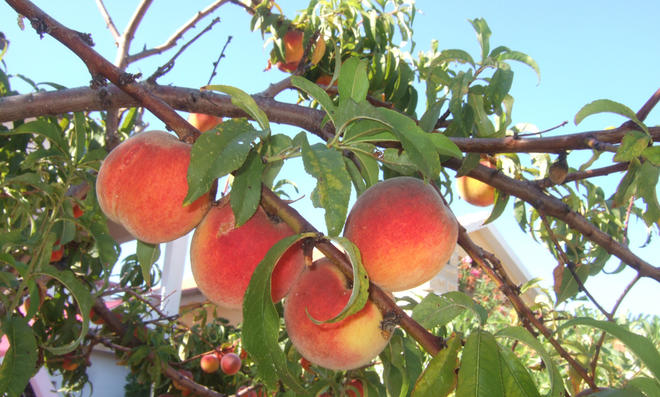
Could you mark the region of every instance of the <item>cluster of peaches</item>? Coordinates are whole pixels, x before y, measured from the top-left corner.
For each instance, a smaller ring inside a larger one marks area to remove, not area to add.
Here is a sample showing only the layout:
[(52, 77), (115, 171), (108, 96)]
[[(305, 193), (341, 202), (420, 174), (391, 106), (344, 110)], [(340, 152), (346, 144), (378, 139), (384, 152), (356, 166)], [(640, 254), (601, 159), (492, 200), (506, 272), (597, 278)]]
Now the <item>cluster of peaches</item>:
[[(215, 204), (208, 193), (185, 207), (182, 203), (187, 192), (187, 172), (192, 146), (163, 131), (150, 131), (137, 134), (116, 147), (103, 162), (97, 178), (96, 189), (99, 204), (108, 218), (120, 224), (136, 238), (147, 243), (159, 243), (173, 240), (195, 229), (191, 242), (190, 256), (193, 275), (201, 292), (211, 301), (223, 308), (241, 309), (243, 296), (257, 265), (276, 242), (295, 233), (288, 225), (260, 207), (244, 225), (236, 227), (232, 210), (226, 197)], [(395, 177), (376, 184), (359, 196), (347, 218), (344, 235), (359, 248), (364, 266), (371, 281), (387, 291), (394, 292), (409, 289), (428, 281), (444, 266), (454, 249), (457, 239), (458, 225), (442, 198), (431, 185), (411, 177)], [(294, 245), (280, 258), (273, 271), (271, 285), (272, 300), (276, 302), (284, 298), (284, 318), (289, 337), (300, 354), (315, 365), (337, 370), (348, 370), (368, 364), (388, 343), (389, 333), (383, 331), (383, 315), (370, 300), (361, 311), (338, 322), (322, 323), (337, 315), (347, 303), (351, 294), (350, 282), (329, 258), (322, 258), (309, 267), (305, 267), (303, 252), (299, 245)]]

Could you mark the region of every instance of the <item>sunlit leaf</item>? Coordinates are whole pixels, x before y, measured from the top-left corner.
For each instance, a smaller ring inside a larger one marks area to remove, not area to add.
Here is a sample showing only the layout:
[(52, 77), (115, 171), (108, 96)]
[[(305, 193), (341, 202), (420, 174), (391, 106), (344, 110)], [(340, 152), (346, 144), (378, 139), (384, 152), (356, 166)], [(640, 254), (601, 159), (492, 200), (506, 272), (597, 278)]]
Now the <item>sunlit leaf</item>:
[(470, 297), (462, 292), (458, 291), (450, 291), (439, 296), (432, 293), (428, 294), (413, 310), (412, 318), (426, 328), (431, 328), (446, 325), (466, 310), (470, 310), (476, 315), (478, 320), (483, 324), (486, 322), (488, 315), (487, 311)]
[(357, 103), (364, 101), (366, 98), (369, 86), (369, 81), (367, 77), (366, 62), (356, 57), (350, 57), (344, 61), (341, 67), (338, 83), (338, 91), (341, 99), (344, 98), (350, 98)]
[(602, 113), (613, 113), (621, 115), (631, 120), (636, 124), (647, 134), (649, 134), (647, 127), (638, 119), (635, 112), (628, 107), (620, 103), (606, 99), (598, 99), (582, 107), (575, 116), (574, 122), (577, 126), (585, 117), (595, 114)]
[(252, 151), (241, 168), (235, 173), (231, 191), (230, 200), (231, 207), (235, 218), (235, 227), (239, 227), (249, 220), (256, 211), (261, 199), (261, 190), (262, 176), (265, 166), (258, 152)]
[(12, 397), (17, 397), (21, 396), (29, 381), (36, 371), (36, 364), (38, 356), (38, 350), (35, 335), (26, 318), (18, 317), (4, 317), (0, 324), (3, 334), (6, 335), (9, 343), (9, 349), (5, 352), (0, 369), (0, 395)]
[(143, 279), (145, 280), (148, 285), (150, 285), (151, 276), (150, 275), (153, 264), (157, 261), (160, 256), (160, 249), (159, 244), (151, 244), (143, 242), (138, 239), (136, 247), (136, 253), (137, 257), (141, 270)]
[(235, 87), (224, 85), (209, 85), (201, 88), (204, 90), (210, 90), (219, 91), (230, 95), (232, 104), (238, 107), (247, 113), (253, 119), (257, 121), (263, 131), (270, 134), (270, 128), (269, 121), (264, 111), (260, 109), (253, 98), (245, 92)]
[(291, 76), (291, 81), (294, 86), (302, 90), (317, 101), (326, 112), (334, 125), (334, 118), (335, 106), (328, 94), (320, 87), (316, 84), (300, 76)]
[(457, 336), (453, 336), (447, 342), (447, 347), (436, 354), (431, 360), (422, 374), (417, 380), (414, 388), (410, 397), (445, 397), (454, 389), (456, 377), (455, 370), (457, 363), (457, 357), (458, 351), (461, 346), (461, 338)]
[(634, 158), (639, 157), (648, 146), (650, 139), (648, 135), (640, 131), (629, 131), (623, 138), (621, 143), (613, 160), (620, 162), (625, 162), (630, 161)]
[(480, 329), (475, 329), (468, 337), (463, 350), (456, 391), (456, 397), (504, 397), (505, 395), (502, 371), (498, 346), (493, 335)]

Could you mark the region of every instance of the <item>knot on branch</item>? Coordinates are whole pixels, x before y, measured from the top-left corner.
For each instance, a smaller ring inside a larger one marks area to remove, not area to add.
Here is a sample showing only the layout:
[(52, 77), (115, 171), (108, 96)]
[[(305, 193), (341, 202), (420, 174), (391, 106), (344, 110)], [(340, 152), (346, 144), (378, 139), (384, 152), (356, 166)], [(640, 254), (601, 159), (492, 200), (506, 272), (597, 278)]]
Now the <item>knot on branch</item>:
[(34, 18), (30, 18), (30, 21), (32, 26), (39, 35), (42, 40), (44, 36), (44, 35), (50, 33), (50, 28), (45, 21), (41, 18), (37, 17), (32, 17)]
[(122, 86), (130, 84), (135, 83), (137, 79), (139, 79), (142, 75), (141, 73), (133, 74), (125, 72), (121, 74), (119, 78), (119, 85)]
[(89, 46), (91, 47), (95, 46), (95, 44), (90, 33), (76, 32), (79, 38)]
[[(90, 82), (90, 88), (95, 89), (108, 86), (107, 85), (107, 79), (101, 74), (96, 73), (98, 74), (93, 74), (92, 80)], [(107, 91), (105, 94), (107, 95)]]

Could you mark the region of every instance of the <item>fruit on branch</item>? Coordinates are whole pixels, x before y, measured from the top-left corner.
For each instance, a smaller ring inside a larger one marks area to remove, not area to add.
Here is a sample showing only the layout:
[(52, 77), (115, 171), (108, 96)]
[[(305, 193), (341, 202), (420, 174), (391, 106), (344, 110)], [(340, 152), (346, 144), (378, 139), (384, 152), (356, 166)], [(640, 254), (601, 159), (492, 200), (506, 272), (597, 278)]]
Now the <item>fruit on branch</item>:
[[(241, 308), (244, 294), (255, 269), (270, 248), (281, 239), (294, 234), (293, 230), (285, 223), (278, 218), (269, 215), (260, 207), (246, 223), (239, 227), (235, 227), (235, 218), (228, 200), (224, 200), (218, 206), (213, 206), (196, 229), (191, 241), (190, 255), (192, 273), (201, 292), (211, 301), (220, 306), (235, 309)], [(286, 252), (274, 268), (271, 281), (271, 295), (274, 301), (278, 301), (284, 297), (303, 268), (304, 262), (302, 251), (299, 246), (294, 246)]]
[(200, 361), (200, 368), (206, 373), (213, 373), (217, 371), (220, 367), (220, 360), (215, 353), (210, 353), (212, 354), (207, 354), (203, 355)]
[(100, 207), (109, 219), (120, 224), (132, 235), (141, 241), (154, 244), (173, 240), (186, 234), (198, 224), (210, 207), (211, 201), (210, 194), (205, 194), (189, 205), (184, 206), (183, 202), (188, 190), (187, 174), (192, 146), (163, 131), (150, 131), (140, 133), (123, 142), (112, 151), (103, 162), (97, 177), (96, 190)]
[[(476, 179), (466, 176), (460, 176), (456, 181), (459, 194), (464, 200), (473, 205), (478, 206), (489, 206), (493, 204), (495, 197), (495, 188), (488, 184)], [(495, 168), (495, 166), (489, 159), (482, 157), (480, 161), (480, 164), (490, 168)]]
[(73, 214), (74, 218), (78, 218), (82, 216), (84, 212), (83, 211), (78, 204), (74, 204), (73, 207)]
[[(363, 385), (361, 380), (357, 379), (352, 379), (346, 383), (345, 386), (345, 391), (347, 396), (350, 397), (363, 397), (364, 395)], [(355, 390), (357, 390), (358, 394), (357, 395)]]
[(228, 375), (234, 375), (240, 370), (241, 366), (241, 359), (237, 354), (233, 353), (228, 353), (223, 355), (220, 361), (220, 367), (223, 372)]
[(63, 257), (63, 252), (64, 247), (60, 244), (59, 240), (57, 240), (51, 252), (50, 261), (51, 262), (56, 262), (60, 261)]
[(66, 355), (62, 360), (61, 364), (61, 368), (66, 371), (75, 371), (79, 366), (79, 362), (74, 359), (72, 355)]
[(368, 301), (362, 310), (337, 322), (316, 324), (311, 318), (320, 321), (325, 321), (337, 316), (349, 300), (351, 293), (349, 282), (342, 272), (327, 258), (322, 258), (304, 270), (292, 288), (284, 303), (284, 319), (289, 337), (294, 346), (301, 355), (316, 365), (335, 370), (347, 370), (357, 368), (367, 364), (382, 351), (389, 341), (390, 334), (380, 329), (384, 317), (373, 302)]
[[(188, 388), (182, 384), (177, 381), (176, 379), (172, 379), (172, 384), (174, 388), (181, 391), (181, 396), (186, 396), (190, 395), (192, 391)], [(193, 375), (190, 371), (183, 369), (179, 369), (177, 372), (183, 377), (193, 380)]]
[(363, 263), (371, 281), (388, 291), (400, 291), (415, 287), (429, 280), (438, 273), (448, 260), (454, 251), (458, 236), (458, 223), (442, 198), (431, 185), (412, 177), (395, 177), (378, 183), (368, 189), (358, 197), (347, 218), (344, 235), (356, 245), (360, 251)]
[[(306, 43), (303, 44), (304, 32), (297, 30), (290, 30), (284, 35), (283, 40), (284, 56), (285, 58), (284, 63), (278, 62), (277, 65), (280, 70), (286, 72), (292, 72), (296, 70), (303, 56)], [(316, 65), (321, 59), (325, 53), (326, 45), (325, 41), (323, 37), (319, 37), (316, 42), (310, 57), (310, 61), (312, 65)]]
[(190, 113), (188, 117), (188, 122), (196, 128), (202, 133), (212, 129), (222, 122), (222, 118), (215, 116), (207, 114), (199, 113)]

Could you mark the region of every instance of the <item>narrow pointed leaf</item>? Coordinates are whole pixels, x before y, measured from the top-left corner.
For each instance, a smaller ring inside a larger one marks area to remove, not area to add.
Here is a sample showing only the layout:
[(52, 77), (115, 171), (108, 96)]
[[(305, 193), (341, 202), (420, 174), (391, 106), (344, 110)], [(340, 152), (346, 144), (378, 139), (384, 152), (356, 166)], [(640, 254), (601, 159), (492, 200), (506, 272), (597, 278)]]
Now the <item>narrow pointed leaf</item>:
[(486, 322), (488, 315), (487, 311), (470, 297), (462, 292), (458, 291), (451, 291), (439, 296), (430, 292), (413, 310), (412, 317), (426, 328), (431, 328), (446, 325), (456, 317), (466, 310), (471, 310), (477, 317), (482, 325)]
[(140, 266), (143, 278), (148, 285), (150, 285), (151, 279), (151, 271), (153, 264), (157, 261), (160, 256), (160, 249), (159, 244), (151, 244), (143, 242), (139, 240), (137, 241), (136, 252), (138, 262)]
[(334, 125), (334, 115), (336, 108), (332, 100), (326, 92), (326, 91), (314, 83), (300, 76), (292, 76), (291, 81), (294, 86), (302, 90), (317, 101), (325, 111)]
[(337, 236), (341, 232), (346, 218), (351, 189), (351, 180), (344, 163), (342, 154), (338, 151), (321, 144), (309, 145), (306, 138), (302, 140), (302, 156), (305, 170), (317, 180), (317, 184), (312, 195), (314, 207), (325, 209), (325, 219), (329, 236)]
[(422, 116), (419, 121), (419, 127), (425, 132), (430, 132), (434, 130), (440, 115), (440, 113), (444, 104), (444, 99), (439, 101), (432, 104), (425, 112)]
[(235, 174), (230, 196), (230, 204), (234, 214), (236, 227), (239, 227), (249, 220), (256, 211), (261, 198), (261, 193), (262, 177), (265, 166), (261, 159), (261, 156), (256, 151), (252, 151), (243, 165)]
[(640, 156), (648, 146), (651, 138), (643, 132), (639, 131), (630, 131), (624, 136), (615, 156), (613, 160), (620, 162), (627, 162), (632, 160), (632, 159)]
[(49, 140), (53, 147), (55, 147), (60, 153), (68, 156), (69, 152), (69, 147), (60, 128), (55, 124), (43, 119), (36, 120), (26, 123), (19, 126), (12, 131), (4, 132), (0, 132), (0, 135), (31, 134), (41, 135)]
[(369, 82), (367, 76), (366, 62), (363, 61), (356, 57), (351, 57), (344, 61), (341, 67), (338, 82), (338, 89), (340, 98), (350, 98), (357, 103), (364, 101), (366, 98), (369, 86)]
[(625, 117), (631, 120), (636, 124), (647, 134), (649, 134), (647, 127), (638, 119), (635, 112), (628, 107), (620, 103), (606, 99), (599, 99), (584, 106), (579, 110), (574, 119), (575, 124), (577, 125), (586, 117), (594, 114), (603, 113), (614, 113)]
[(39, 273), (50, 277), (56, 280), (64, 286), (75, 300), (78, 306), (79, 312), (83, 320), (82, 320), (80, 333), (76, 339), (67, 345), (61, 346), (47, 346), (46, 348), (54, 354), (59, 355), (65, 354), (74, 350), (84, 339), (87, 335), (89, 324), (89, 314), (93, 304), (93, 299), (90, 293), (88, 286), (84, 284), (69, 270), (59, 270), (52, 266), (48, 265), (41, 268)]
[(2, 328), (2, 333), (7, 336), (10, 345), (3, 358), (2, 364), (0, 367), (0, 395), (4, 396), (15, 397), (21, 396), (30, 379), (34, 375), (38, 356), (38, 352), (36, 340), (33, 331), (28, 324), (27, 319), (18, 317), (5, 317), (0, 324)]
[(410, 397), (445, 397), (452, 391), (455, 385), (456, 377), (455, 371), (457, 363), (457, 357), (458, 351), (461, 346), (461, 338), (457, 336), (453, 336), (447, 342), (447, 347), (439, 352), (431, 360), (422, 374), (417, 380), (414, 388)]
[(484, 19), (480, 18), (476, 18), (469, 21), (472, 25), (477, 34), (478, 41), (482, 50), (482, 63), (484, 63), (490, 51), (490, 41), (491, 31), (488, 25)]
[(504, 397), (505, 394), (498, 346), (493, 335), (480, 329), (475, 329), (469, 336), (463, 350), (458, 378), (458, 382), (455, 397)]
[(507, 396), (536, 397), (540, 397), (540, 395), (535, 384), (526, 368), (521, 363), (517, 356), (507, 348), (500, 347), (500, 360), (502, 368), (502, 372), (504, 381), (504, 388)]
[(561, 325), (560, 330), (571, 326), (582, 325), (598, 328), (617, 338), (627, 346), (646, 366), (653, 375), (656, 380), (660, 381), (660, 353), (653, 343), (647, 338), (641, 335), (636, 334), (629, 331), (617, 324), (610, 322), (597, 320), (590, 318), (574, 318)]
[(246, 349), (256, 364), (258, 375), (270, 389), (276, 388), (280, 380), (295, 392), (304, 394), (305, 390), (296, 377), (289, 371), (285, 354), (279, 346), (280, 319), (271, 297), (271, 274), (276, 263), (293, 244), (307, 237), (313, 237), (315, 234), (300, 234), (287, 237), (281, 240), (272, 247), (258, 265), (253, 274), (244, 296), (242, 339)]
[(510, 196), (498, 190), (495, 190), (495, 204), (489, 216), (483, 223), (485, 225), (492, 222), (498, 218), (499, 218), (506, 208)]
[(564, 389), (564, 385), (561, 376), (557, 367), (553, 361), (551, 356), (544, 347), (541, 342), (525, 329), (516, 325), (515, 327), (509, 327), (501, 330), (496, 333), (496, 337), (505, 337), (514, 339), (524, 343), (535, 351), (542, 359), (549, 377), (551, 390), (547, 396), (555, 397), (559, 397), (563, 395)]
[(236, 87), (221, 85), (209, 85), (201, 88), (204, 90), (213, 90), (222, 92), (231, 96), (231, 103), (240, 108), (248, 114), (253, 119), (258, 123), (263, 131), (270, 132), (269, 121), (264, 111), (259, 108), (255, 101), (250, 95)]
[(541, 78), (540, 69), (538, 65), (534, 59), (528, 55), (524, 53), (518, 51), (508, 50), (498, 55), (497, 59), (501, 61), (506, 60), (512, 60), (516, 61), (521, 62), (531, 67), (536, 73), (538, 79), (537, 84), (540, 83)]
[(429, 137), (433, 144), (438, 154), (444, 156), (448, 156), (460, 159), (462, 157), (462, 153), (458, 146), (445, 135), (442, 133), (430, 133)]
[(221, 123), (215, 130), (202, 134), (193, 145), (190, 163), (187, 176), (188, 186), (188, 193), (184, 201), (185, 205), (192, 203), (200, 196), (209, 192), (214, 181), (241, 167), (245, 161), (252, 146), (252, 142), (258, 137), (263, 137), (263, 132), (255, 130), (246, 120), (232, 119)]

